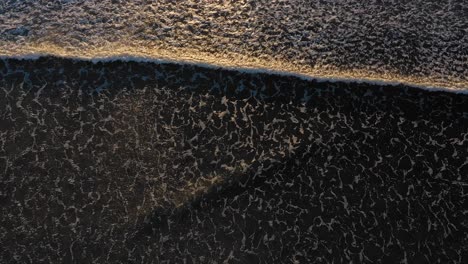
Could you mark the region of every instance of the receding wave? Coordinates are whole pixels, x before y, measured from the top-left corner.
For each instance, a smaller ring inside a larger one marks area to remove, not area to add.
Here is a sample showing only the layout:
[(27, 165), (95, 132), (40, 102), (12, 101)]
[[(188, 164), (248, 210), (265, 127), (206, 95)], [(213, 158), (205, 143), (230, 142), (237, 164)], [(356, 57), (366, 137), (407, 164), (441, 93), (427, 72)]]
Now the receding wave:
[(75, 0), (71, 1), (8, 1), (0, 7), (0, 55), (17, 56), (40, 54), (91, 59), (129, 56), (141, 58), (184, 61), (228, 67), (257, 68), (303, 75), (311, 77), (382, 81), (429, 87), (437, 87), (455, 90), (466, 90), (468, 86), (468, 41), (466, 31), (468, 20), (459, 1), (442, 2), (438, 1), (411, 1), (397, 4), (385, 1), (373, 1), (365, 4), (360, 1), (222, 1), (125, 1), (103, 1)]

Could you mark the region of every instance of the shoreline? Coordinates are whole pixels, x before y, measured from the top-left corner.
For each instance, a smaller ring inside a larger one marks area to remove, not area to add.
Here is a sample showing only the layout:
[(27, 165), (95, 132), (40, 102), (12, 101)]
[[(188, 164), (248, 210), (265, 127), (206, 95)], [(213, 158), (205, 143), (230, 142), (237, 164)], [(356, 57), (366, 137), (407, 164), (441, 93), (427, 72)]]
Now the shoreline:
[(220, 70), (235, 71), (248, 74), (263, 74), (282, 77), (291, 77), (310, 82), (327, 83), (362, 84), (381, 86), (391, 86), (396, 87), (401, 86), (418, 89), (431, 92), (441, 92), (468, 95), (468, 87), (464, 88), (456, 88), (447, 86), (427, 85), (408, 82), (382, 79), (349, 77), (345, 75), (344, 77), (332, 75), (318, 75), (308, 74), (286, 70), (279, 70), (272, 68), (245, 66), (239, 66), (219, 64), (194, 60), (165, 58), (163, 57), (153, 57), (138, 55), (125, 54), (105, 56), (98, 56), (92, 57), (63, 55), (40, 53), (30, 53), (22, 55), (0, 55), (0, 60), (38, 60), (42, 58), (52, 58), (76, 61), (92, 62), (94, 64), (100, 63), (121, 62), (125, 62), (148, 63), (162, 65), (176, 65), (185, 66), (183, 65), (198, 67), (209, 70)]

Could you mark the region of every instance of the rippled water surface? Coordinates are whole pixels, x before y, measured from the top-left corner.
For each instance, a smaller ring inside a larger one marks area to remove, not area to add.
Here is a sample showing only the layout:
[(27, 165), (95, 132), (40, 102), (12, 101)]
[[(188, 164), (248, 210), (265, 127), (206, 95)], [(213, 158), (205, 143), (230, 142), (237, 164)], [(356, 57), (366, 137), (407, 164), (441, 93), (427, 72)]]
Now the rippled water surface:
[(119, 62), (96, 63), (48, 57), (35, 60), (0, 60), (0, 248), (0, 262), (5, 263), (184, 263), (387, 263), (428, 261), (434, 263), (466, 263), (468, 239), (467, 206), (468, 166), (468, 95), (442, 92), (433, 92), (402, 86), (314, 82), (289, 77), (202, 68), (190, 65)]
[(0, 0), (0, 263), (292, 263), (468, 263), (468, 88), (467, 45), (468, 11), (466, 1), (343, 1), (193, 1), (94, 0), (24, 1)]

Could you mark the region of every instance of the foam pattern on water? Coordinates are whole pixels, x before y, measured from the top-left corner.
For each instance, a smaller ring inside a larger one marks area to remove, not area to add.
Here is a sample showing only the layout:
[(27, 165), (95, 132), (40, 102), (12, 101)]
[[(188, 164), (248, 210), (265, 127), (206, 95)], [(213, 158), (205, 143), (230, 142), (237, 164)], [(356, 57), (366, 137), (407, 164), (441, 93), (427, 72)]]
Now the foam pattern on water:
[(0, 60), (0, 249), (0, 263), (350, 263), (467, 263), (468, 227), (468, 95), (427, 91), (400, 86), (396, 87), (361, 84), (313, 82), (296, 78), (208, 69), (187, 65), (117, 62), (97, 63), (49, 58), (34, 60)]

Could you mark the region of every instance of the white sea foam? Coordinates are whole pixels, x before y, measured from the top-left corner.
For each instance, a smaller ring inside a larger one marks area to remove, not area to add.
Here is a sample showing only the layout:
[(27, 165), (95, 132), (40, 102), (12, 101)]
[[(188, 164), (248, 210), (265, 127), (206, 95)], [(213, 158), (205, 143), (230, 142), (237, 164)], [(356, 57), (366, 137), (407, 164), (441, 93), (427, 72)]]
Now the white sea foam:
[[(468, 19), (465, 12), (468, 2), (464, 0), (443, 1), (431, 0), (398, 1), (388, 0), (375, 1), (343, 0), (310, 1), (306, 0), (238, 0), (210, 1), (188, 0), (181, 1), (165, 0), (158, 1), (136, 0), (131, 1), (97, 0), (35, 1), (7, 1), (0, 5), (0, 54), (13, 56), (23, 54), (17, 51), (39, 52), (44, 50), (35, 49), (28, 50), (28, 46), (52, 45), (72, 53), (48, 53), (53, 55), (70, 54), (80, 57), (87, 50), (97, 50), (110, 45), (125, 47), (135, 45), (143, 50), (155, 48), (168, 50), (179, 49), (188, 49), (221, 57), (227, 54), (237, 54), (243, 56), (232, 63), (234, 69), (252, 72), (266, 72), (293, 75), (302, 78), (329, 81), (373, 82), (377, 84), (399, 84), (395, 80), (421, 88), (462, 93), (468, 89), (468, 38)], [(273, 63), (245, 64), (245, 57)], [(161, 56), (173, 62), (184, 58), (177, 56)], [(274, 65), (273, 61), (279, 61), (295, 67), (285, 67)], [(128, 56), (112, 57), (92, 60), (124, 59)], [(295, 66), (312, 68), (306, 71), (297, 70)], [(331, 68), (337, 74), (327, 74)], [(338, 74), (349, 70), (353, 74)], [(111, 52), (107, 55), (114, 55), (122, 52)], [(154, 57), (160, 57), (158, 53), (153, 53)], [(140, 55), (137, 51), (129, 54)], [(150, 59), (160, 63), (165, 61)]]

